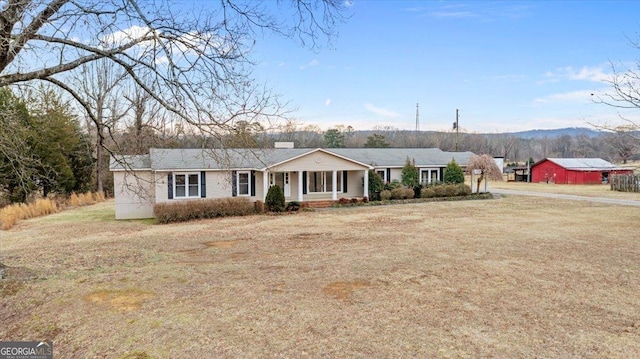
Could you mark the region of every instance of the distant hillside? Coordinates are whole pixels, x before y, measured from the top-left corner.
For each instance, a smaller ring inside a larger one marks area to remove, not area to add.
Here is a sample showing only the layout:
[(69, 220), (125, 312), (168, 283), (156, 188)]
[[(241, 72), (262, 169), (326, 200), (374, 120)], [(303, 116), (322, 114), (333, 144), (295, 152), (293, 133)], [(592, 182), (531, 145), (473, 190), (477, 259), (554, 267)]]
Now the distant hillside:
[(587, 128), (562, 128), (560, 129), (551, 129), (543, 130), (541, 129), (517, 132), (510, 133), (506, 133), (506, 134), (525, 139), (539, 139), (547, 137), (548, 138), (556, 138), (564, 135), (568, 135), (573, 137), (577, 136), (582, 135), (592, 138), (593, 137), (597, 137), (603, 134), (604, 132), (591, 129)]

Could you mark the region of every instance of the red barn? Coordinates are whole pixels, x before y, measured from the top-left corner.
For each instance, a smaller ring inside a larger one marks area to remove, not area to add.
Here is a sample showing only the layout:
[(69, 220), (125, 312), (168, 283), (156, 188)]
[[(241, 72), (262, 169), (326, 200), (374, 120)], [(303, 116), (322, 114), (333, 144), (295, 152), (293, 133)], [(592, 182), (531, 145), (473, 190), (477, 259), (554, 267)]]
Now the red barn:
[(634, 174), (632, 169), (618, 167), (609, 162), (599, 158), (546, 158), (532, 165), (531, 170), (531, 181), (535, 183), (543, 182), (561, 184), (597, 184), (608, 183), (610, 174)]

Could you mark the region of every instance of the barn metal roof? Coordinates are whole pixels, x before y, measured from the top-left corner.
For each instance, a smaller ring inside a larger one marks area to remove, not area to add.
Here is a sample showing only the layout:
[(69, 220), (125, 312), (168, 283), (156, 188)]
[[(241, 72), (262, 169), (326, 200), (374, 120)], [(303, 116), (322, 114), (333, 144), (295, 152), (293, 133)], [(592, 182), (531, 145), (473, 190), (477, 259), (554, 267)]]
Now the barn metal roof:
[(612, 170), (617, 170), (626, 169), (617, 166), (603, 159), (599, 158), (548, 158), (546, 159), (564, 168), (572, 170), (581, 171), (589, 171)]
[(376, 167), (403, 167), (408, 157), (417, 167), (444, 166), (453, 159), (461, 166), (466, 166), (469, 160), (474, 154), (470, 152), (446, 152), (436, 148), (339, 148), (322, 149), (300, 148), (256, 149), (229, 149), (225, 150), (205, 149), (163, 149), (151, 148), (149, 155), (131, 156), (118, 156), (116, 161), (113, 157), (110, 166), (111, 170), (122, 170), (126, 167), (132, 169), (174, 170), (237, 169), (262, 169), (320, 150), (327, 153), (331, 153), (349, 160)]

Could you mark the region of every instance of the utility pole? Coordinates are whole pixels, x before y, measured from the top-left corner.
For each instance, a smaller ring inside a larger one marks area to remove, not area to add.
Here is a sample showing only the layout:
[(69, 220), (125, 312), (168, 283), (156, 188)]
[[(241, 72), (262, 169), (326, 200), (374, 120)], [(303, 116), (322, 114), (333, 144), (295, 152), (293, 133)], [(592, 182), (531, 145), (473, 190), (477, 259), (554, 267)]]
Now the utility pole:
[(456, 130), (455, 150), (457, 153), (458, 149), (458, 143), (459, 125), (459, 111), (460, 110), (456, 109), (456, 119), (454, 123), (453, 124), (453, 129)]
[(416, 132), (420, 131), (419, 130), (419, 103), (416, 103)]

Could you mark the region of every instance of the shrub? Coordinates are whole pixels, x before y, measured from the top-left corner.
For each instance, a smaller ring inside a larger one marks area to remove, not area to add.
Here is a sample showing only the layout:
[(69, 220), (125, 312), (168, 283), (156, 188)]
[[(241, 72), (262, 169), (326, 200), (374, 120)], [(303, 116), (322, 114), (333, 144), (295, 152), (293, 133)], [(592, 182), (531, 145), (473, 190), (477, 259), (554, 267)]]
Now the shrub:
[(286, 211), (291, 212), (295, 212), (299, 211), (301, 207), (301, 203), (297, 201), (292, 201), (286, 204)]
[(381, 176), (373, 170), (369, 170), (368, 177), (368, 188), (369, 192), (368, 195), (373, 199), (379, 199), (379, 194), (384, 188), (384, 182)]
[(384, 185), (384, 189), (390, 191), (403, 185), (397, 180), (392, 180), (394, 181), (389, 182)]
[(342, 205), (346, 204), (350, 204), (351, 202), (351, 200), (347, 198), (342, 197), (338, 199), (337, 203)]
[(402, 183), (404, 186), (413, 187), (419, 185), (419, 170), (409, 158), (407, 157), (403, 168), (401, 173)]
[(434, 190), (435, 196), (436, 197), (445, 197), (447, 194), (446, 190), (445, 185), (437, 185), (431, 188)]
[(255, 213), (254, 205), (248, 198), (238, 197), (230, 197), (232, 198), (208, 199), (190, 200), (171, 202), (156, 203), (154, 206), (154, 215), (159, 223), (166, 223), (187, 221), (196, 219), (211, 218), (230, 216), (238, 216), (249, 215)]
[(414, 192), (414, 198), (421, 198), (421, 192), (423, 188), (423, 186), (422, 185), (418, 185), (413, 188)]
[(421, 192), (421, 198), (432, 198), (436, 196), (435, 190), (432, 188), (423, 188)]
[(392, 197), (391, 191), (386, 189), (380, 192), (380, 196), (381, 200), (390, 200)]
[(404, 198), (407, 199), (413, 199), (415, 196), (415, 191), (411, 188), (405, 188), (405, 193)]
[(391, 190), (391, 199), (404, 199), (406, 195), (405, 188), (403, 187), (397, 187)]
[(266, 197), (265, 203), (267, 210), (271, 212), (281, 212), (285, 210), (285, 197), (282, 189), (277, 185), (273, 185), (269, 187)]
[(256, 213), (264, 213), (265, 211), (265, 205), (263, 201), (257, 200), (255, 203), (255, 209)]
[(472, 194), (472, 190), (470, 186), (463, 183), (461, 183), (457, 185), (458, 187), (458, 195), (461, 196), (467, 196)]
[(457, 185), (453, 184), (445, 184), (447, 185), (443, 185), (445, 197), (453, 197), (457, 196), (459, 192), (458, 187)]
[(453, 158), (447, 165), (444, 171), (444, 175), (443, 182), (447, 184), (455, 184), (464, 183), (464, 172), (460, 166), (456, 162)]

